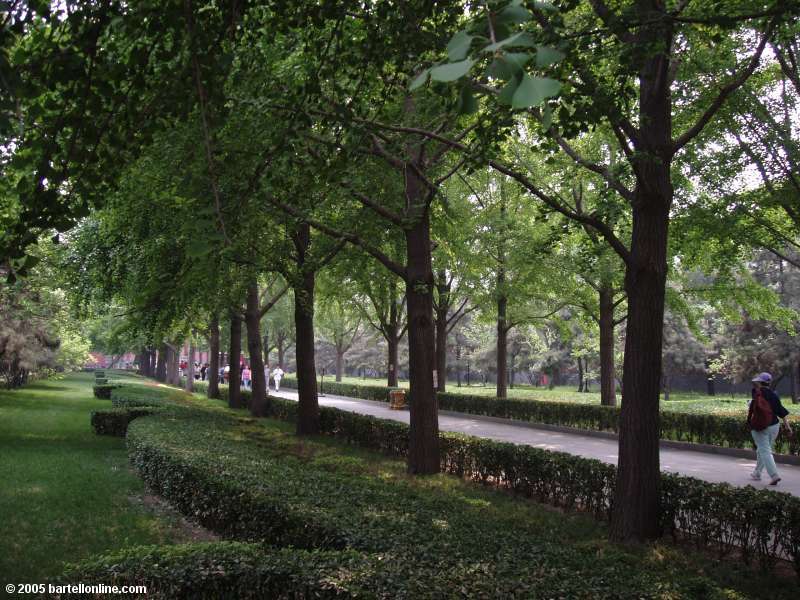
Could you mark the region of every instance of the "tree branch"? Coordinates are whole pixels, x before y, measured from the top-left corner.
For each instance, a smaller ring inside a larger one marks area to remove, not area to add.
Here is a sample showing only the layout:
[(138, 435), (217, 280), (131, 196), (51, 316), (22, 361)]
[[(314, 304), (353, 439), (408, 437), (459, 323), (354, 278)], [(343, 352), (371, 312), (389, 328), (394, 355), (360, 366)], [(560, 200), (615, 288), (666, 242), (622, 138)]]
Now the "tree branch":
[(727, 98), (747, 81), (757, 67), (768, 40), (777, 22), (777, 18), (773, 18), (768, 25), (755, 51), (748, 64), (735, 79), (725, 86), (695, 124), (675, 141), (673, 143), (672, 154), (676, 153), (701, 132), (706, 125), (720, 109)]

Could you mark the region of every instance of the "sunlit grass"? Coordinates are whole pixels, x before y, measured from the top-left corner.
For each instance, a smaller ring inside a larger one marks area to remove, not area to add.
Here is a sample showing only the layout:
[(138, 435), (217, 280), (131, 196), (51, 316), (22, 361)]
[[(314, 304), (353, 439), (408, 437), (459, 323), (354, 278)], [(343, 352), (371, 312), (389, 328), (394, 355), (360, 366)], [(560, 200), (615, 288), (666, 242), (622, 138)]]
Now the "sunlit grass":
[(123, 439), (95, 435), (91, 430), (89, 417), (91, 410), (109, 408), (110, 402), (93, 398), (91, 388), (94, 378), (93, 374), (73, 374), (60, 379), (34, 383), (15, 391), (0, 391), (0, 521), (0, 582), (42, 582), (44, 577), (58, 575), (63, 561), (74, 561), (95, 554), (136, 544), (168, 542), (176, 534), (170, 523), (132, 504), (128, 497), (143, 493), (143, 484), (129, 468)]

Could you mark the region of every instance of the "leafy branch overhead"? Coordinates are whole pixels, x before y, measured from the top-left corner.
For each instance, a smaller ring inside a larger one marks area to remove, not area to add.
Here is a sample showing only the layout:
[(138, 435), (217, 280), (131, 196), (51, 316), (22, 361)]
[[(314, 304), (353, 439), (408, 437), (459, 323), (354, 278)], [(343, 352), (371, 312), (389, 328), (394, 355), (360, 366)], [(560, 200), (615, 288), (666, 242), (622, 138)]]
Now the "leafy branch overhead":
[(485, 7), (462, 29), (453, 36), (446, 47), (447, 59), (420, 71), (409, 84), (409, 90), (413, 91), (422, 88), (430, 81), (448, 83), (461, 81), (460, 108), (463, 113), (475, 112), (478, 107), (478, 97), (487, 93), (496, 94), (498, 102), (517, 110), (539, 106), (560, 93), (562, 83), (546, 74), (566, 56), (559, 48), (538, 43), (533, 33), (527, 29), (535, 19), (534, 12), (543, 14), (556, 10), (551, 4), (540, 2), (533, 2), (533, 12), (524, 6), (522, 0), (496, 3), (487, 2)]

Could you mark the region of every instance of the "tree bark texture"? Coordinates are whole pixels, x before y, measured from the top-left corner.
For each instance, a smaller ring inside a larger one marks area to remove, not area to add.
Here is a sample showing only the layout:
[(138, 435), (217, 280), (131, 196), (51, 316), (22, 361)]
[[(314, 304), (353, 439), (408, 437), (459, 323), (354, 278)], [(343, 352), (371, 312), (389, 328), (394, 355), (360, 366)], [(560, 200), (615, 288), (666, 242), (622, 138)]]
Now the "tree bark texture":
[(336, 373), (335, 382), (342, 382), (342, 375), (344, 367), (344, 359), (345, 351), (338, 346), (336, 349)]
[[(633, 198), (631, 250), (626, 265), (625, 284), (628, 300), (628, 312), (623, 381), (623, 395), (620, 419), (618, 468), (610, 529), (610, 538), (618, 542), (639, 543), (660, 538), (659, 390), (662, 367), (662, 350), (669, 214), (673, 196), (671, 179), (672, 135), (669, 66), (669, 55), (673, 34), (671, 20), (662, 20), (639, 31), (642, 45), (654, 48), (643, 61), (639, 74), (640, 106), (639, 134), (635, 142), (636, 157), (633, 163), (636, 180)], [(637, 7), (643, 21), (664, 8), (660, 0), (638, 0)]]
[(167, 374), (166, 359), (167, 361), (167, 345), (163, 343), (159, 346), (155, 374), (155, 379), (163, 383), (166, 382)]
[[(503, 295), (499, 295), (497, 305), (497, 326), (496, 367), (497, 371), (496, 382), (496, 397), (501, 398), (507, 398), (507, 339), (508, 329), (506, 320), (507, 312), (507, 298)], [(498, 274), (498, 285), (504, 276), (502, 268)]]
[(194, 362), (195, 350), (196, 350), (193, 337), (190, 334), (189, 345), (189, 358), (187, 362), (187, 369), (184, 390), (192, 394), (194, 391), (194, 375), (195, 371)]
[[(433, 309), (433, 276), (431, 260), (431, 248), (429, 215), (426, 209), (417, 219), (413, 226), (405, 230), (407, 253), (407, 270), (406, 291), (408, 319), (410, 387), (410, 439), (408, 469), (411, 474), (428, 474), (439, 473), (440, 461), (438, 419), (438, 403), (434, 387), (434, 373), (435, 365)], [(422, 194), (422, 182), (409, 170), (406, 185), (407, 198), (419, 198)]]
[(616, 406), (615, 374), (614, 308), (613, 297), (613, 290), (606, 285), (601, 285), (599, 292), (600, 368), (601, 405), (608, 406)]
[(209, 367), (207, 371), (208, 379), (207, 398), (220, 398), (219, 385), (220, 351), (220, 341), (219, 320), (217, 315), (214, 315), (210, 323), (209, 338)]
[(253, 280), (248, 287), (245, 317), (248, 349), (250, 359), (251, 381), (251, 394), (250, 413), (256, 417), (264, 417), (269, 414), (270, 404), (266, 387), (266, 380), (262, 355), (262, 349), (260, 329), (261, 319), (258, 284)]
[(242, 335), (242, 317), (236, 312), (232, 311), (230, 317), (230, 329), (229, 368), (228, 388), (229, 396), (229, 408), (245, 408), (241, 396), (241, 373), (240, 366)]
[(316, 381), (314, 334), (314, 308), (315, 274), (307, 263), (307, 255), (311, 242), (310, 226), (306, 223), (301, 223), (292, 236), (298, 259), (298, 281), (294, 287), (295, 317), (298, 402), (297, 435), (319, 434), (320, 429), (318, 395)]

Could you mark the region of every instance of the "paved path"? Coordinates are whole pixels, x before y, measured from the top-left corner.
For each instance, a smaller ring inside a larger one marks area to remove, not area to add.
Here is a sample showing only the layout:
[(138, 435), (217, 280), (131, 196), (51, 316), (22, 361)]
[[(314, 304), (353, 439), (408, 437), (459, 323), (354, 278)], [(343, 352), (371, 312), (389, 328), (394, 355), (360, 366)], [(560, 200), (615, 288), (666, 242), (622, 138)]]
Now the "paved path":
[[(439, 430), (463, 433), (480, 437), (528, 445), (549, 450), (554, 450), (596, 459), (613, 464), (617, 463), (617, 441), (569, 433), (556, 432), (540, 429), (523, 422), (489, 420), (475, 415), (465, 415), (439, 414)], [(764, 472), (762, 482), (754, 482), (748, 477), (755, 465), (755, 460), (711, 454), (703, 452), (662, 448), (660, 454), (662, 471), (679, 473), (712, 482), (726, 482), (736, 486), (754, 485), (766, 489), (787, 492), (800, 497), (800, 466), (779, 464), (778, 467), (782, 480), (777, 487), (767, 486), (769, 477)], [(326, 394), (319, 398), (320, 405), (335, 407), (344, 410), (409, 423), (409, 411), (390, 410), (387, 403), (356, 399)], [(297, 401), (296, 390), (283, 390), (277, 394), (271, 389), (270, 394)]]

